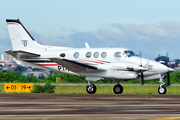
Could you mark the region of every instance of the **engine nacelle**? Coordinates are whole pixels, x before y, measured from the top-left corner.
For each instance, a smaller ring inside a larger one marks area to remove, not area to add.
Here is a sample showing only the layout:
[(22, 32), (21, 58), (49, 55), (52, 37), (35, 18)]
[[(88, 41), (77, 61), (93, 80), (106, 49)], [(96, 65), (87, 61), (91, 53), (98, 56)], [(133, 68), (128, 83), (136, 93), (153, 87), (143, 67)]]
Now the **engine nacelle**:
[(113, 74), (113, 78), (116, 79), (121, 79), (126, 80), (133, 79), (137, 79), (138, 76), (136, 72), (131, 72), (133, 71), (129, 72), (131, 71), (114, 71)]

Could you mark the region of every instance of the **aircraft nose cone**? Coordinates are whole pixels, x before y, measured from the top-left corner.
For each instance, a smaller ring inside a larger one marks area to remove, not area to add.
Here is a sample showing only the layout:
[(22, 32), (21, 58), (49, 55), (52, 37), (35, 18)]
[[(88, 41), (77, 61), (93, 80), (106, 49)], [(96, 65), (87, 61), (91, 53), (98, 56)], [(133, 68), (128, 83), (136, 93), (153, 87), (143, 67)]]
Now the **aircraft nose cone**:
[(169, 67), (168, 70), (168, 72), (174, 72), (175, 70)]

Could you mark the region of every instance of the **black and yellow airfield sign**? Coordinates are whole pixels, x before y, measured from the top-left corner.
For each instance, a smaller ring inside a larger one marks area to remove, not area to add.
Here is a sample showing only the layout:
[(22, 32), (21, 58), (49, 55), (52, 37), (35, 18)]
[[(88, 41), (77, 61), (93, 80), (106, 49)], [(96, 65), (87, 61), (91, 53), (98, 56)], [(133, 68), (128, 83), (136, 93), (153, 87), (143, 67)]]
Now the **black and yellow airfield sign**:
[(31, 92), (31, 91), (33, 88), (33, 83), (4, 83), (4, 92)]
[(59, 83), (61, 79), (59, 78), (61, 77), (56, 77), (56, 82), (58, 82)]

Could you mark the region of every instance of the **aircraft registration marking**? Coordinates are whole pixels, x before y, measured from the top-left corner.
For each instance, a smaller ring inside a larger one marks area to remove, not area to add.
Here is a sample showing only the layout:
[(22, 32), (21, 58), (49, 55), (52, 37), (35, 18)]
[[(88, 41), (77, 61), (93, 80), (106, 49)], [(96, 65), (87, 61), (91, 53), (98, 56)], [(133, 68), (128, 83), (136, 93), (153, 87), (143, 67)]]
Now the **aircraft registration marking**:
[(58, 70), (61, 71), (70, 71), (68, 69), (60, 65), (59, 67), (58, 65)]

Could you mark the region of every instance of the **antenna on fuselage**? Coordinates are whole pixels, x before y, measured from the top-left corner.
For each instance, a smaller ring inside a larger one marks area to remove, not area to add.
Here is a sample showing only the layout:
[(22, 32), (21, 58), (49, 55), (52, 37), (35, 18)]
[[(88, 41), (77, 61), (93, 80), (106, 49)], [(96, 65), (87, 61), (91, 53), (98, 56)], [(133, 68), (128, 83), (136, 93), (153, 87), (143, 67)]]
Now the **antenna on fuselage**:
[(85, 46), (86, 48), (90, 48), (89, 44), (86, 42), (85, 41)]

